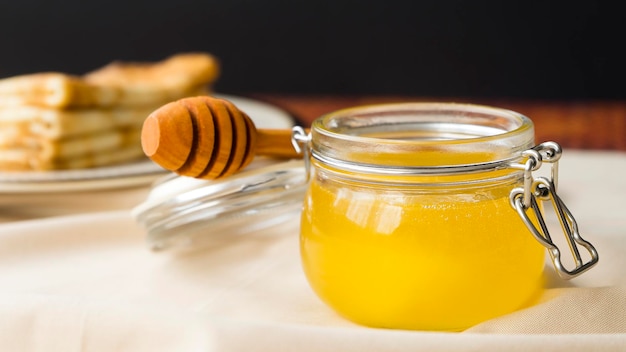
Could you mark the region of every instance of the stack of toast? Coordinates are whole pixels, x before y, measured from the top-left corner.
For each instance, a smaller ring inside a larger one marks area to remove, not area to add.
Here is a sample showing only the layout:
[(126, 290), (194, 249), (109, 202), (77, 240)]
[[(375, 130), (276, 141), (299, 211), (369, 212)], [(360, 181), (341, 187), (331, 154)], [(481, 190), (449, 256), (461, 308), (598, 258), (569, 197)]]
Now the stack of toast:
[(144, 157), (140, 141), (142, 121), (153, 111), (168, 102), (188, 96), (208, 94), (219, 73), (218, 61), (208, 53), (185, 53), (175, 55), (158, 62), (114, 62), (81, 76), (52, 72), (23, 75), (0, 79), (0, 170), (51, 170), (94, 167), (126, 162)]

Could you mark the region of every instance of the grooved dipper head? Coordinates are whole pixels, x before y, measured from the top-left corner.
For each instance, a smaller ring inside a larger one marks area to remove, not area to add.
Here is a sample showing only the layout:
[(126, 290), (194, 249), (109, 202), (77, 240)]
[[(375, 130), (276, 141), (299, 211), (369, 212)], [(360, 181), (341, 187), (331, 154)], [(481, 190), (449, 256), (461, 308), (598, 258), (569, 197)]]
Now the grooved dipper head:
[(208, 179), (213, 179), (230, 175), (241, 169), (251, 162), (254, 156), (256, 141), (256, 129), (251, 119), (229, 101), (205, 96), (197, 96), (183, 99), (166, 104), (149, 115), (144, 122), (141, 137), (143, 151), (152, 160), (164, 168), (185, 176)]

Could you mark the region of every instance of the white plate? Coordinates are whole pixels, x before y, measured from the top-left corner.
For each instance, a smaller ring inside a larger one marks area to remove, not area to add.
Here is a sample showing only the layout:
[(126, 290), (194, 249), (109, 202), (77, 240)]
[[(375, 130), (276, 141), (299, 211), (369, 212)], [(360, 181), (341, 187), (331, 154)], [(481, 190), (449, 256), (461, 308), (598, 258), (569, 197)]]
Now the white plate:
[[(148, 184), (168, 172), (149, 160), (142, 160), (132, 163), (118, 165), (85, 169), (63, 170), (40, 172), (0, 172), (0, 193), (43, 193), (77, 191), (120, 188)], [(294, 123), (293, 118), (285, 111), (275, 106), (252, 99), (228, 95), (217, 94), (214, 96), (232, 101), (242, 111), (248, 114), (258, 128), (290, 128)]]

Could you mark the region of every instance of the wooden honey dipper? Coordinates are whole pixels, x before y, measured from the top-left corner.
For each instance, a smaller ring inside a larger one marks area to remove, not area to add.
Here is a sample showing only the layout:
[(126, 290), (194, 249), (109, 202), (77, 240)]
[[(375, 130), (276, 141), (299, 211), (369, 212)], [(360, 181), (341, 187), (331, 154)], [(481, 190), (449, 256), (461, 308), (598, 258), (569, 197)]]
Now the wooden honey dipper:
[(149, 115), (144, 122), (141, 135), (142, 148), (145, 154), (162, 167), (180, 175), (204, 179), (214, 179), (231, 175), (249, 164), (256, 155), (293, 158), (300, 157), (291, 143), (291, 130), (257, 130), (251, 118), (227, 100), (206, 96), (198, 96), (179, 100), (166, 104)]

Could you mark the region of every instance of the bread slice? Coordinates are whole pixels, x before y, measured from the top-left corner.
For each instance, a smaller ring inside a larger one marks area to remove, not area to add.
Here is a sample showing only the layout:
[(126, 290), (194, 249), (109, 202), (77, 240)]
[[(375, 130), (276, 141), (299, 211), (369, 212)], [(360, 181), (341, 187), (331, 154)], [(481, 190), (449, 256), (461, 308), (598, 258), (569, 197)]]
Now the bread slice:
[(217, 59), (207, 53), (185, 53), (174, 55), (157, 63), (115, 61), (99, 69), (88, 73), (83, 76), (85, 82), (96, 85), (121, 88), (126, 90), (147, 91), (185, 91), (214, 82), (219, 74), (219, 67)]
[(122, 94), (116, 87), (95, 86), (87, 83), (80, 77), (54, 72), (45, 72), (11, 77), (0, 80), (0, 107), (7, 106), (18, 106), (29, 105), (58, 108), (94, 106), (110, 106), (119, 101)]
[(106, 165), (115, 162), (122, 162), (137, 159), (143, 155), (140, 139), (140, 127), (130, 127), (132, 128), (113, 129), (101, 132), (85, 134), (57, 140), (24, 137), (11, 144), (6, 143), (0, 146), (0, 170), (46, 170), (91, 167)]
[(61, 109), (95, 107), (130, 106), (142, 106), (165, 103), (188, 96), (214, 83), (219, 74), (219, 63), (212, 55), (204, 53), (186, 53), (174, 55), (160, 62), (115, 62), (81, 76), (77, 76), (54, 72), (37, 73), (0, 79), (0, 106), (10, 106), (31, 105)]
[(217, 59), (211, 55), (204, 53), (185, 53), (175, 55), (156, 63), (134, 62), (126, 62), (120, 61), (111, 63), (97, 70), (90, 72), (83, 76), (86, 83), (101, 87), (109, 87), (118, 89), (121, 95), (117, 104), (129, 106), (141, 106), (158, 102), (163, 104), (170, 101), (193, 95), (215, 82), (219, 74), (219, 65)]
[(0, 108), (0, 147), (15, 143), (20, 140), (27, 138), (34, 139), (57, 140), (79, 135), (109, 130), (117, 128), (140, 127), (147, 116), (158, 107), (98, 109), (64, 110), (33, 106), (17, 106)]

